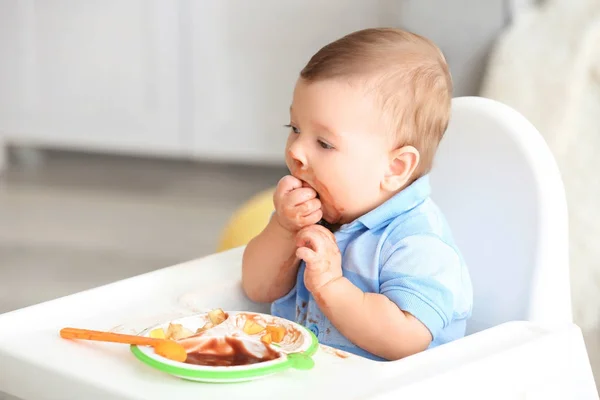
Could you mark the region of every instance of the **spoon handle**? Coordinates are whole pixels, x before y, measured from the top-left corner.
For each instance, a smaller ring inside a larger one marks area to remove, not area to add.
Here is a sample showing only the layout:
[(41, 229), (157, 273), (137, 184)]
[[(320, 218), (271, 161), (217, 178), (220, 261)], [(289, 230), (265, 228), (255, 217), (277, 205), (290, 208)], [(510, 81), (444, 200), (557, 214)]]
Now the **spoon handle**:
[(109, 332), (98, 331), (74, 328), (67, 327), (62, 329), (60, 332), (60, 337), (67, 339), (76, 339), (119, 343), (148, 346), (155, 346), (162, 340), (145, 337), (113, 333)]

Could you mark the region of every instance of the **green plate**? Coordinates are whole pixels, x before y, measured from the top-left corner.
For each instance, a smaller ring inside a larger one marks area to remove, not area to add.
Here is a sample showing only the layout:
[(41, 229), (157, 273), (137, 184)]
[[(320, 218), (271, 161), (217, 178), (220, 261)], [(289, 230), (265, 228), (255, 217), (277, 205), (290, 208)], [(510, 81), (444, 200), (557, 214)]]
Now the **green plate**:
[[(290, 321), (265, 314), (246, 312), (228, 312), (229, 317), (225, 322), (205, 332), (198, 338), (183, 339), (182, 343), (192, 343), (189, 341), (199, 341), (228, 336), (233, 336), (243, 342), (246, 348), (257, 354), (264, 348), (260, 338), (264, 332), (254, 335), (247, 335), (242, 329), (247, 320), (250, 319), (264, 326), (271, 323), (286, 328), (286, 334), (281, 343), (269, 345), (273, 349), (280, 353), (280, 357), (272, 360), (249, 365), (216, 367), (198, 365), (176, 362), (157, 355), (151, 347), (139, 346), (131, 346), (132, 353), (142, 362), (158, 370), (183, 379), (202, 382), (225, 383), (247, 381), (265, 377), (291, 368), (301, 370), (311, 369), (314, 365), (312, 357), (318, 348), (318, 340), (312, 332), (302, 326)], [(139, 334), (147, 337), (153, 329), (161, 328), (166, 332), (170, 323), (179, 324), (193, 332), (209, 321), (208, 314), (204, 313), (187, 317), (152, 326)]]

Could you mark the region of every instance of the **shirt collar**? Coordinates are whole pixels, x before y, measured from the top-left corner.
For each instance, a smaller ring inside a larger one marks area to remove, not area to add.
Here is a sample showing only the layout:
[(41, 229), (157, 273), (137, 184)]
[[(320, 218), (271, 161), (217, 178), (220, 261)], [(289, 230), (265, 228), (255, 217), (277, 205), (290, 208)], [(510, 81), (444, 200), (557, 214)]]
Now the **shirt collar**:
[(430, 196), (431, 192), (429, 179), (429, 175), (424, 175), (416, 180), (410, 185), (398, 193), (378, 207), (358, 218), (356, 221), (361, 223), (369, 229), (373, 229), (385, 222), (405, 213), (420, 204)]

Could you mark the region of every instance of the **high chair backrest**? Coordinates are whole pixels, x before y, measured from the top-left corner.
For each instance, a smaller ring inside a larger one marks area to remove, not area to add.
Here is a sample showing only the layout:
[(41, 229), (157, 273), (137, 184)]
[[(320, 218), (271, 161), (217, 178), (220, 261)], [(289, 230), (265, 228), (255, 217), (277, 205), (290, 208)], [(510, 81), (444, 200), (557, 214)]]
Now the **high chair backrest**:
[(469, 267), (474, 289), (474, 301), (473, 314), (467, 329), (470, 334), (510, 320), (528, 320), (546, 324), (572, 322), (568, 262), (568, 230), (566, 200), (562, 183), (555, 160), (539, 132), (518, 112), (499, 102), (478, 97), (454, 98), (450, 124), (441, 144), (431, 173), (432, 197), (445, 214), (453, 231), (454, 237)]

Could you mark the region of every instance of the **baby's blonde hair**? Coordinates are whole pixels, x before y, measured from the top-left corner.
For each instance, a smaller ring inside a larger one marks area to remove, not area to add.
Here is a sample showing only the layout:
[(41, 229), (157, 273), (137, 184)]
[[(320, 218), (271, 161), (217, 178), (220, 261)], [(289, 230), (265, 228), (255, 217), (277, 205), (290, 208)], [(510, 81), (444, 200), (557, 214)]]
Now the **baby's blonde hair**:
[(320, 81), (329, 79), (346, 80), (350, 83), (363, 82), (367, 91), (375, 94), (381, 103), (384, 118), (388, 118), (394, 137), (394, 143), (397, 147), (413, 145), (420, 153), (420, 161), (413, 178), (423, 175), (431, 169), (434, 155), (447, 127), (450, 116), (452, 92), (452, 82), (448, 66), (442, 52), (433, 42), (419, 35), (398, 29), (386, 28), (360, 30), (343, 37), (321, 48), (309, 61), (300, 74), (301, 78), (308, 82)]

